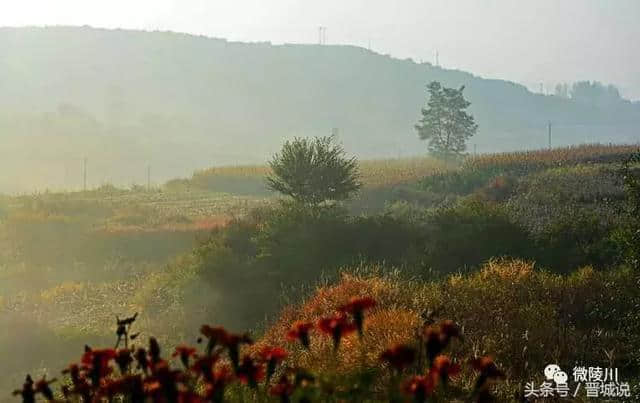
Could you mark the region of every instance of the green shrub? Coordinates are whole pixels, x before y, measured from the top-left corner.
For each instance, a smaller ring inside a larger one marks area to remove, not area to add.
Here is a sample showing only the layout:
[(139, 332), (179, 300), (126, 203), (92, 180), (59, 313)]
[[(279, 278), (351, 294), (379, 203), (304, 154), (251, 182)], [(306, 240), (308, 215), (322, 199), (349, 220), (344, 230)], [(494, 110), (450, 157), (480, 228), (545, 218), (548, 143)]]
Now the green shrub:
[[(200, 260), (200, 273), (217, 290), (227, 296), (224, 300), (230, 311), (236, 312), (225, 325), (234, 326), (249, 326), (262, 319), (266, 313), (275, 312), (280, 303), (279, 296), (283, 287), (299, 287), (315, 283), (322, 276), (331, 277), (340, 267), (365, 262), (384, 262), (388, 264), (406, 267), (415, 267), (422, 258), (422, 251), (426, 241), (422, 227), (415, 224), (389, 215), (350, 217), (341, 207), (329, 206), (310, 209), (293, 203), (283, 203), (278, 207), (259, 211), (250, 217), (234, 221), (227, 227), (214, 231), (208, 240), (200, 245), (197, 253)], [(253, 301), (261, 308), (257, 309), (246, 306), (248, 300)], [(239, 289), (236, 285), (241, 283), (247, 285)]]
[(621, 214), (624, 220), (622, 225), (618, 229), (615, 234), (615, 238), (618, 242), (627, 263), (636, 269), (640, 269), (640, 166), (640, 150), (625, 161), (619, 173), (622, 178), (626, 198), (621, 210)]
[(546, 267), (551, 267), (558, 271), (568, 272), (587, 265), (602, 268), (615, 265), (620, 263), (620, 249), (612, 235), (612, 226), (603, 221), (599, 215), (591, 211), (577, 209), (566, 214), (562, 214), (553, 218), (537, 237), (536, 241), (537, 245), (536, 261)]
[(532, 241), (527, 231), (520, 225), (512, 221), (504, 210), (498, 205), (486, 203), (476, 199), (469, 199), (456, 206), (437, 210), (427, 220), (428, 240), (425, 246), (425, 260), (427, 265), (442, 273), (450, 273), (462, 268), (478, 266), (492, 257), (497, 256), (528, 257), (532, 253)]

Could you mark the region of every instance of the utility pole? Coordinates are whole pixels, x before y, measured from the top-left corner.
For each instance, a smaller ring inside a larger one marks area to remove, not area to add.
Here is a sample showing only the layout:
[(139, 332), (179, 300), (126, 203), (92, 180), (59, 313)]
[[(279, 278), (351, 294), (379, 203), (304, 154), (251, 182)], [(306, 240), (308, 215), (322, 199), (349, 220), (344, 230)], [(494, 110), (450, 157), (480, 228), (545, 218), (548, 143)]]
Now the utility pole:
[(326, 44), (326, 27), (322, 26), (319, 26), (318, 29), (318, 43), (319, 45), (323, 45)]
[(474, 155), (477, 155), (477, 144), (474, 143)]
[(552, 124), (550, 120), (548, 123), (548, 146), (550, 150), (552, 147)]
[(85, 191), (86, 193), (87, 187), (87, 158), (85, 157), (83, 161), (83, 191)]

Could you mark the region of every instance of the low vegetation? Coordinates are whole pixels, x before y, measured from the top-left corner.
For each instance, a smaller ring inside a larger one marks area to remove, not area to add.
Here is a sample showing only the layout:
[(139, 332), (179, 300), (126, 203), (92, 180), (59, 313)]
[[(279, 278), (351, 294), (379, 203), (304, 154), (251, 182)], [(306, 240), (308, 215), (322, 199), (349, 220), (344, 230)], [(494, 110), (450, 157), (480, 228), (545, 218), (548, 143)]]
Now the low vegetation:
[[(547, 361), (618, 367), (629, 380), (638, 373), (638, 336), (633, 309), (637, 296), (638, 163), (634, 146), (587, 146), (557, 150), (469, 157), (457, 166), (430, 159), (366, 162), (359, 163), (363, 190), (354, 200), (308, 207), (265, 193), (220, 194), (213, 188), (196, 188), (197, 177), (215, 179), (221, 172), (237, 179), (236, 168), (213, 170), (187, 181), (169, 183), (163, 189), (118, 189), (110, 187), (75, 193), (0, 198), (0, 330), (0, 351), (4, 363), (0, 387), (9, 391), (30, 372), (37, 379), (67, 365), (83, 345), (112, 346), (113, 316), (139, 312), (135, 327), (146, 338), (154, 334), (161, 346), (195, 344), (193, 329), (205, 322), (223, 325), (229, 333), (251, 328), (256, 344), (242, 349), (259, 367), (258, 351), (265, 346), (282, 346), (288, 353), (287, 365), (304, 367), (314, 375), (313, 393), (326, 393), (325, 386), (336, 385), (336, 391), (373, 378), (376, 385), (391, 385), (393, 373), (380, 358), (383, 349), (400, 345), (420, 351), (414, 331), (426, 324), (452, 320), (461, 328), (465, 341), (453, 340), (446, 353), (462, 370), (451, 382), (453, 395), (468, 398), (474, 389), (470, 358), (491, 355), (507, 378), (491, 390), (501, 402), (521, 395), (524, 382), (538, 380)], [(317, 322), (332, 315), (352, 298), (374, 298), (376, 306), (367, 311), (362, 340), (355, 331), (341, 340), (338, 352), (333, 354), (332, 339), (313, 335), (311, 352), (285, 338), (293, 321)], [(267, 386), (263, 381), (257, 390), (231, 382), (225, 395), (229, 401), (266, 396), (284, 372), (275, 373)], [(400, 386), (416, 374), (415, 387), (428, 383), (427, 366), (405, 368), (397, 390), (406, 397)], [(391, 393), (389, 388), (371, 387), (372, 399)], [(191, 371), (180, 371), (200, 385), (204, 383)], [(267, 172), (257, 167), (246, 175), (254, 178)], [(220, 365), (228, 359), (228, 351), (220, 356)], [(204, 396), (204, 388), (192, 390)]]

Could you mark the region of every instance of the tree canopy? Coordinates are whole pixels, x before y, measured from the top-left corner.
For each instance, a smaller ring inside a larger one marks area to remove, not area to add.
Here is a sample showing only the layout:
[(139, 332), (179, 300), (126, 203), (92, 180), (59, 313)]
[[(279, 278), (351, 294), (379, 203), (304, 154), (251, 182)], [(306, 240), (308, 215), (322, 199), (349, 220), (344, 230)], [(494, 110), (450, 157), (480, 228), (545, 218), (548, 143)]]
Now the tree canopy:
[(316, 205), (329, 200), (345, 200), (355, 194), (360, 188), (358, 165), (355, 157), (348, 158), (342, 146), (335, 143), (335, 137), (317, 137), (313, 139), (299, 138), (285, 142), (280, 152), (276, 154), (269, 163), (272, 173), (266, 178), (267, 186), (271, 189), (291, 197), (296, 201), (305, 204)]
[(416, 126), (420, 139), (428, 141), (429, 151), (436, 154), (451, 155), (460, 154), (466, 150), (466, 141), (476, 133), (478, 126), (475, 122), (474, 117), (465, 111), (471, 105), (464, 97), (463, 92), (465, 87), (463, 86), (458, 89), (443, 87), (439, 82), (433, 81), (428, 85), (429, 99), (426, 108), (422, 108), (422, 118)]

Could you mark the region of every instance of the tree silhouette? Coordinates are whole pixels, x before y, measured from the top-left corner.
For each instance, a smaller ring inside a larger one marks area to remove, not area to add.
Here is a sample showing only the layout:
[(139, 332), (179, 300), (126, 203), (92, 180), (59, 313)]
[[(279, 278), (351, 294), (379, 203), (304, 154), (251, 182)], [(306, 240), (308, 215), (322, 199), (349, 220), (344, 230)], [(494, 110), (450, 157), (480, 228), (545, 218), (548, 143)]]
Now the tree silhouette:
[(422, 108), (422, 118), (415, 127), (418, 132), (420, 139), (429, 141), (428, 147), (430, 152), (447, 156), (460, 154), (466, 150), (466, 141), (476, 133), (478, 127), (472, 115), (468, 114), (465, 110), (471, 104), (463, 97), (464, 85), (458, 89), (443, 87), (439, 82), (433, 81), (428, 85), (429, 99), (426, 108)]
[(334, 137), (321, 137), (312, 139), (297, 138), (292, 141), (285, 142), (280, 152), (276, 154), (269, 163), (273, 173), (266, 178), (267, 186), (271, 189), (291, 197), (297, 202), (312, 205), (316, 205), (329, 200), (346, 200), (360, 189), (358, 166), (355, 157), (347, 158), (342, 146), (334, 143)]

